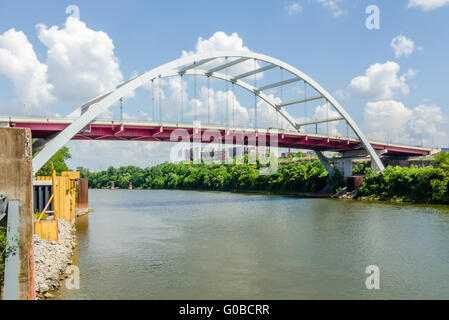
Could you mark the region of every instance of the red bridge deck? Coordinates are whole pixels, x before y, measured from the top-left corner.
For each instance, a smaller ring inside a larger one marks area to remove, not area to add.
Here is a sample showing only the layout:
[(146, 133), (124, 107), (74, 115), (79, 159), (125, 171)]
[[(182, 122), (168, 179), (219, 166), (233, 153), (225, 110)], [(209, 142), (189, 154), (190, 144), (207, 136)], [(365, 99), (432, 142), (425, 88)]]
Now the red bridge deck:
[[(191, 125), (183, 124), (127, 121), (95, 120), (75, 136), (73, 140), (104, 140), (127, 141), (156, 141), (171, 142), (171, 133), (178, 128), (187, 130), (191, 138), (194, 133), (199, 134), (197, 130)], [(338, 137), (332, 137), (316, 134), (308, 134), (289, 131), (280, 131), (278, 135), (278, 147), (300, 149), (306, 149), (318, 151), (345, 151), (363, 149), (361, 144), (357, 139)], [(22, 127), (31, 129), (33, 138), (48, 138), (64, 130), (74, 120), (68, 119), (19, 118), (0, 118), (0, 124), (7, 124), (12, 127)], [(240, 128), (230, 128), (215, 126), (203, 126), (200, 131), (215, 130), (220, 132), (222, 136), (222, 143), (225, 143), (227, 136), (234, 136), (233, 143), (239, 143), (237, 137), (244, 137), (244, 141), (265, 140), (268, 147), (270, 139), (267, 130), (259, 130)], [(385, 150), (391, 155), (402, 155), (407, 156), (431, 154), (431, 149), (376, 142), (370, 142), (375, 150)], [(214, 142), (207, 139), (203, 138), (202, 143)]]

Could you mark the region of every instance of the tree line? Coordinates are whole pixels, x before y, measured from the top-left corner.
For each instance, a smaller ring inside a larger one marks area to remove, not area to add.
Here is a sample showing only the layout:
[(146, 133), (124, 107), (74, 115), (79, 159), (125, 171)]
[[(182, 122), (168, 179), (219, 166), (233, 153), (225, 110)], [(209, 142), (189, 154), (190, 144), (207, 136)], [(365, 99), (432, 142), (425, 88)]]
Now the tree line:
[(110, 167), (106, 170), (97, 172), (92, 172), (85, 168), (77, 167), (82, 177), (88, 178), (89, 188), (109, 188), (111, 180), (118, 188), (128, 188), (129, 182), (132, 183), (133, 188), (150, 189), (187, 189), (233, 191), (263, 191), (277, 193), (283, 192), (296, 193), (316, 193), (324, 189), (329, 181), (333, 190), (343, 186), (343, 176), (338, 172), (331, 177), (319, 160), (309, 160), (279, 165), (277, 172), (272, 175), (260, 175), (260, 163), (250, 164), (246, 163), (240, 164), (181, 163), (166, 163), (144, 169), (134, 166), (126, 166), (118, 168)]
[[(118, 168), (110, 167), (105, 171), (94, 172), (82, 167), (77, 168), (83, 178), (89, 178), (89, 188), (109, 188), (112, 181), (118, 188), (128, 188), (128, 183), (132, 183), (133, 188), (148, 189), (187, 189), (229, 191), (257, 191), (277, 193), (318, 193), (328, 186), (327, 191), (338, 192), (345, 184), (342, 174), (337, 170), (330, 176), (320, 161), (313, 159), (296, 161), (304, 157), (304, 153), (291, 154), (289, 159), (284, 159), (279, 164), (277, 172), (272, 175), (261, 175), (259, 170), (261, 166), (259, 162), (250, 165), (246, 154), (243, 164), (173, 163), (165, 163), (153, 167), (141, 168), (134, 166), (125, 166)], [(388, 166), (383, 173), (376, 172), (363, 163), (354, 168), (353, 174), (364, 175), (364, 182), (357, 192), (357, 197), (363, 197), (386, 200), (394, 199), (422, 203), (436, 203), (449, 204), (449, 152), (440, 152), (434, 156), (434, 166), (415, 167)], [(61, 171), (69, 170), (64, 161), (71, 157), (68, 149), (64, 147), (39, 171), (38, 175), (50, 175), (52, 162), (59, 176)], [(296, 159), (295, 161), (286, 161)]]
[(421, 167), (414, 166), (408, 167), (397, 167), (388, 166), (383, 173), (377, 173), (370, 168), (364, 168), (362, 165), (356, 168), (357, 171), (364, 174), (364, 184), (358, 189), (358, 196), (386, 200), (392, 199), (410, 201), (421, 203), (434, 203), (449, 204), (449, 152), (440, 152), (434, 156), (434, 165)]

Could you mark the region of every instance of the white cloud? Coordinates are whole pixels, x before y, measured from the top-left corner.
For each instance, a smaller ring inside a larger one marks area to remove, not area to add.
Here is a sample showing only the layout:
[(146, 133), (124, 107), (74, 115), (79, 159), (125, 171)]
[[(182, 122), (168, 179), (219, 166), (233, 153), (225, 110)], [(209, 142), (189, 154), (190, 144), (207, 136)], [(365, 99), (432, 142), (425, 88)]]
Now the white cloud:
[(391, 99), (399, 94), (408, 95), (409, 91), (409, 88), (406, 82), (406, 76), (398, 76), (398, 72), (400, 71), (400, 66), (395, 62), (388, 61), (383, 64), (377, 63), (369, 67), (366, 71), (364, 76), (359, 76), (351, 80), (348, 89), (350, 96), (356, 98), (381, 99)]
[(40, 41), (48, 48), (47, 55), (48, 75), (51, 82), (55, 85), (54, 93), (60, 102), (69, 102), (82, 103), (97, 96), (119, 84), (123, 78), (118, 61), (114, 54), (114, 45), (112, 40), (104, 31), (95, 31), (87, 27), (85, 23), (73, 17), (68, 17), (63, 28), (57, 26), (47, 27), (41, 24), (37, 25), (38, 36)]
[(209, 39), (204, 39), (201, 37), (199, 37), (195, 47), (197, 49), (194, 51), (187, 51), (183, 50), (181, 55), (185, 56), (193, 54), (214, 51), (233, 50), (250, 51), (246, 46), (243, 46), (243, 41), (236, 32), (228, 36), (225, 32), (219, 31), (213, 34)]
[(411, 55), (414, 51), (418, 50), (422, 51), (422, 47), (416, 48), (414, 41), (401, 34), (392, 39), (391, 44), (390, 44), (393, 49), (395, 53), (396, 58), (400, 58), (402, 56), (407, 56)]
[(11, 102), (7, 112), (17, 111), (23, 108), (26, 114), (33, 113), (42, 109), (43, 106), (54, 100), (52, 94), (53, 86), (47, 82), (47, 66), (39, 61), (30, 42), (22, 31), (18, 31), (11, 29), (0, 35), (0, 73), (9, 78), (14, 83), (14, 101)]
[(342, 100), (343, 100), (347, 97), (346, 96), (345, 90), (341, 89), (337, 89), (334, 93), (334, 95), (337, 99)]
[(210, 123), (214, 123), (229, 124), (231, 127), (234, 121), (235, 126), (247, 126), (249, 119), (249, 114), (247, 109), (240, 104), (232, 90), (225, 91), (221, 90), (215, 90), (211, 88), (201, 87), (199, 94), (196, 100), (192, 98), (189, 102), (190, 108), (187, 112), (187, 116), (194, 117), (194, 107), (196, 103), (196, 109), (197, 119), (207, 123), (208, 115), (209, 112), (209, 117)]
[(425, 140), (424, 142), (428, 144), (432, 142), (442, 142), (445, 137), (445, 133), (437, 128), (437, 124), (443, 124), (446, 120), (444, 116), (440, 107), (436, 106), (422, 104), (418, 106), (413, 109), (413, 117), (410, 121), (409, 126), (412, 136), (418, 139), (421, 137)]
[(408, 70), (402, 77), (406, 79), (411, 79), (415, 78), (418, 72), (418, 70), (417, 69), (409, 68)]
[(302, 12), (303, 9), (301, 5), (297, 2), (293, 2), (288, 5), (287, 5), (285, 9), (287, 13), (289, 16), (293, 16), (301, 12)]
[(364, 111), (365, 125), (366, 131), (369, 135), (371, 139), (382, 141), (387, 141), (394, 137), (401, 137), (401, 140), (408, 140), (407, 125), (413, 114), (412, 110), (408, 109), (403, 103), (392, 100), (387, 100), (381, 101), (367, 103)]
[[(170, 149), (172, 144), (168, 143), (141, 141), (99, 141), (75, 140), (69, 142), (68, 146), (70, 150), (77, 150), (77, 152), (72, 152), (72, 158), (68, 162), (69, 167), (74, 169), (78, 166), (82, 166), (87, 167), (92, 170), (104, 170), (111, 166), (117, 167), (122, 166), (134, 165), (142, 167), (149, 167), (169, 160)], [(119, 154), (116, 150), (120, 150)], [(97, 156), (101, 154), (101, 157)]]
[[(317, 106), (314, 114), (313, 119), (317, 121), (323, 120), (334, 119), (340, 117), (339, 113), (332, 108), (329, 103), (325, 103), (325, 104)], [(337, 121), (333, 121), (325, 123), (321, 124), (318, 124), (317, 129), (318, 127), (319, 133), (329, 134), (329, 136), (343, 136), (338, 130), (338, 126), (339, 122)]]
[[(182, 56), (186, 56), (200, 53), (204, 53), (214, 51), (250, 51), (247, 47), (243, 45), (243, 40), (236, 32), (229, 35), (221, 31), (217, 31), (208, 39), (204, 39), (199, 37), (195, 47), (195, 51), (182, 51)], [(252, 60), (248, 60), (226, 69), (229, 75), (234, 75), (250, 71), (260, 67), (259, 63)], [(224, 58), (214, 60), (203, 67), (208, 69), (226, 62)], [(257, 74), (257, 78), (262, 77), (262, 73)]]
[(315, 0), (324, 7), (332, 11), (333, 15), (336, 17), (338, 17), (342, 15), (343, 14), (343, 10), (340, 8), (339, 3), (340, 3), (344, 0)]
[(429, 11), (434, 10), (447, 5), (449, 4), (449, 0), (409, 0), (407, 7), (409, 8), (414, 7), (420, 8), (421, 10), (425, 11)]
[[(258, 98), (257, 103), (257, 126), (260, 128), (269, 128), (286, 129), (293, 130), (292, 125), (280, 114), (270, 105), (263, 100)], [(249, 111), (249, 126), (254, 128), (255, 120), (255, 110), (254, 105)], [(280, 104), (282, 102), (280, 98), (275, 96), (275, 95), (271, 93), (266, 95), (276, 104)]]
[(406, 107), (403, 103), (392, 100), (379, 101), (367, 103), (364, 111), (365, 125), (365, 130), (370, 138), (374, 140), (385, 141), (415, 145), (423, 144), (427, 146), (432, 146), (444, 142), (446, 138), (446, 133), (438, 129), (438, 125), (442, 125), (446, 120), (440, 107), (422, 104), (412, 109)]

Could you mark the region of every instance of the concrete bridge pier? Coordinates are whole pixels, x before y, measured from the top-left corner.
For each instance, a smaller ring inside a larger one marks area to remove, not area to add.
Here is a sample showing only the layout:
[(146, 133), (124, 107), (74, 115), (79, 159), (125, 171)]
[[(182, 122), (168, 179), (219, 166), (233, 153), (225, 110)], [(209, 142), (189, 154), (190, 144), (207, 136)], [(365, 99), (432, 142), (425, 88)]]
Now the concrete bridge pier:
[(333, 162), (336, 169), (340, 171), (343, 175), (345, 179), (350, 176), (352, 176), (352, 172), (354, 165), (353, 167), (353, 162), (354, 158), (336, 158), (338, 159), (333, 159)]
[[(339, 171), (343, 173), (345, 179), (350, 176), (352, 176), (352, 171), (354, 167), (353, 160), (363, 159), (370, 160), (369, 156), (365, 150), (352, 150), (350, 151), (344, 152), (342, 157), (340, 158), (333, 159), (334, 164)], [(385, 150), (375, 150), (379, 157), (388, 152)], [(378, 169), (374, 161), (371, 161), (371, 166), (374, 170), (378, 170)]]
[(18, 270), (18, 274), (17, 299), (22, 300), (34, 299), (33, 256), (33, 226), (32, 222), (33, 196), (32, 161), (32, 143), (31, 130), (23, 128), (0, 128), (0, 192), (8, 196), (9, 200), (19, 200), (19, 231)]

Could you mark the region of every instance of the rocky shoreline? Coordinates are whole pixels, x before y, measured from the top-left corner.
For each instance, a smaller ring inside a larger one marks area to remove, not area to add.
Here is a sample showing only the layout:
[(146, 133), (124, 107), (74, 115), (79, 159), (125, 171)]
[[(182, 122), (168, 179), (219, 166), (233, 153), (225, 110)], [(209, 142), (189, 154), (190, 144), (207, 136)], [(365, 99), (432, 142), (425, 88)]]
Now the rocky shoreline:
[(416, 202), (411, 200), (397, 199), (389, 199), (373, 198), (364, 196), (360, 196), (357, 194), (357, 190), (351, 191), (353, 192), (348, 192), (345, 190), (346, 188), (334, 195), (330, 198), (335, 198), (343, 200), (350, 200), (371, 201), (387, 202), (402, 203), (414, 203)]
[(37, 299), (41, 299), (52, 298), (53, 296), (50, 292), (58, 289), (61, 285), (61, 281), (66, 278), (65, 271), (67, 266), (71, 264), (71, 257), (73, 254), (73, 250), (77, 244), (74, 224), (67, 220), (59, 219), (58, 222), (58, 241), (47, 241), (35, 235), (33, 236), (34, 248), (34, 258), (35, 290)]

